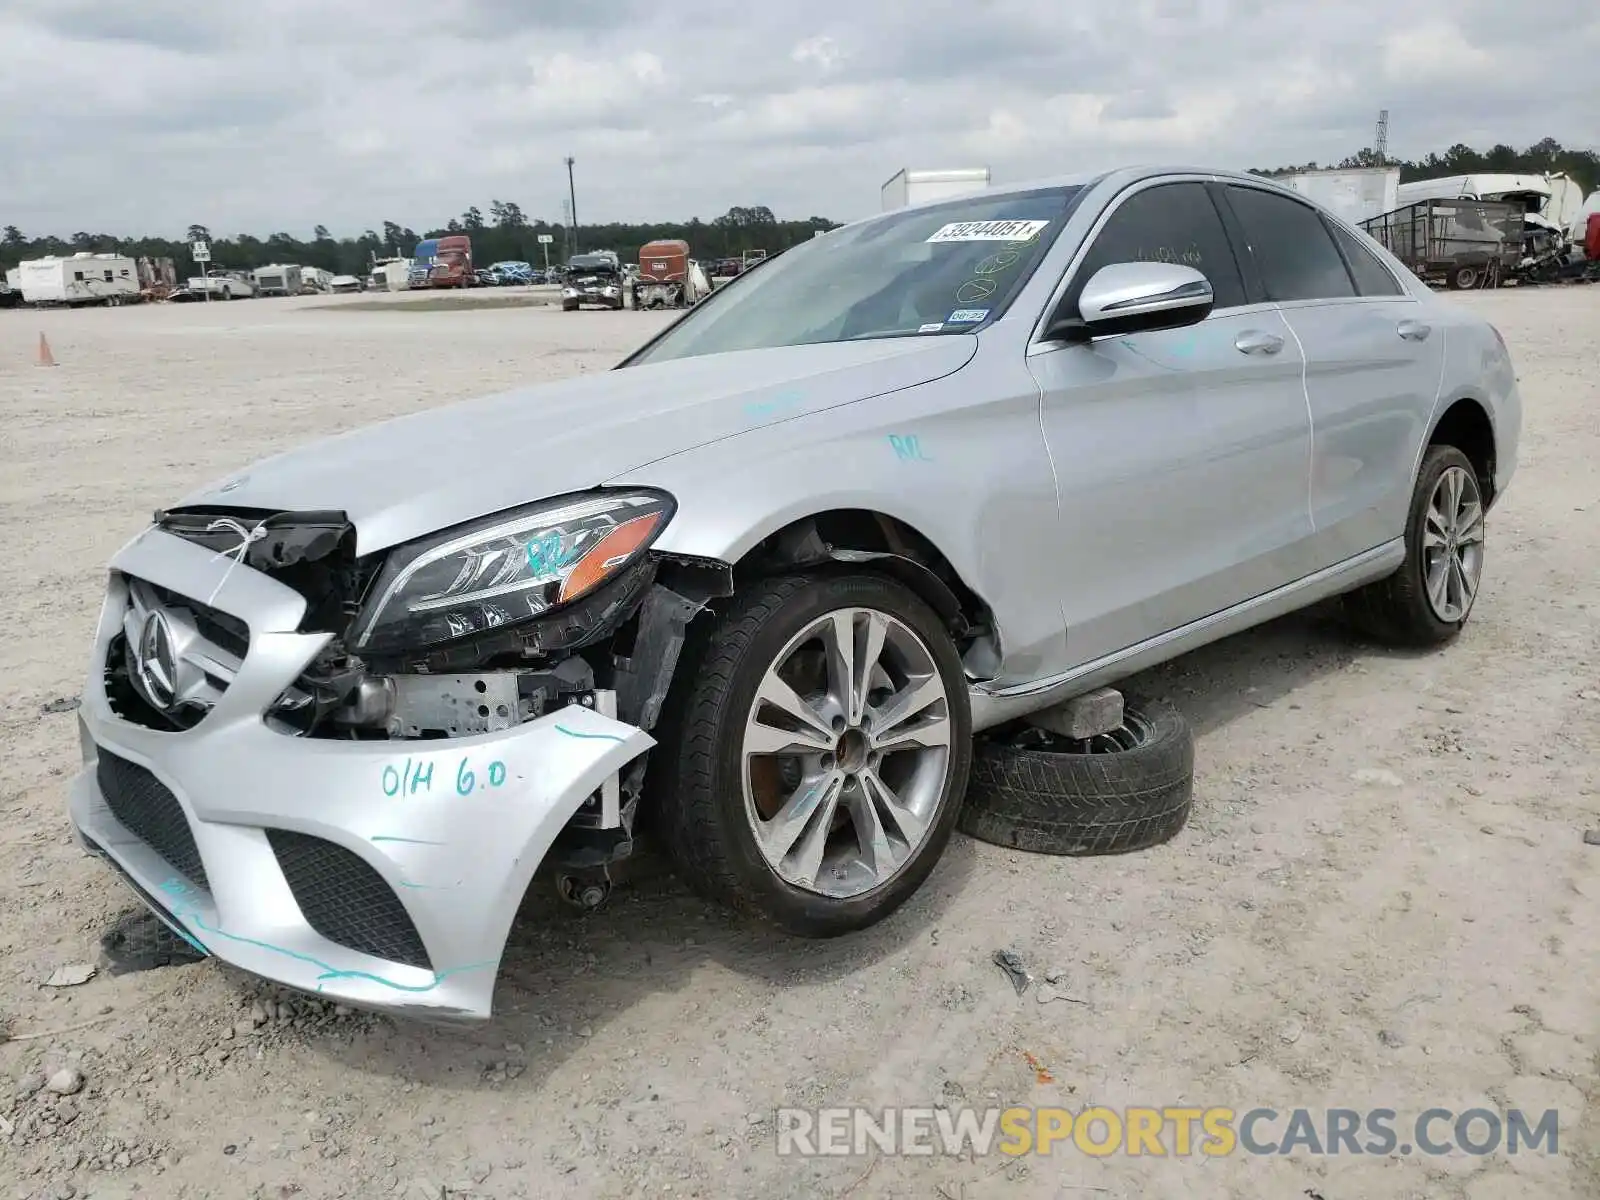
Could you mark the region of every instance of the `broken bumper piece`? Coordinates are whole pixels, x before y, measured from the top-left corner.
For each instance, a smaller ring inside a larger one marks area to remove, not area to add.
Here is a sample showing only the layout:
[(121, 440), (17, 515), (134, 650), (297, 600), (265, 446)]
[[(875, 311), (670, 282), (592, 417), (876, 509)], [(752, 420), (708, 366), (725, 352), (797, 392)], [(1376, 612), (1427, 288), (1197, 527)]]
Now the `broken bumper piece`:
[(115, 577), (101, 620), (80, 718), (85, 769), (70, 786), (70, 816), (86, 848), (107, 860), (153, 911), (198, 948), (237, 967), (296, 989), (364, 1008), (425, 1017), (479, 1019), (489, 1016), (497, 968), (510, 926), (533, 875), (559, 831), (610, 776), (654, 744), (644, 731), (577, 705), (498, 732), (431, 740), (325, 740), (293, 737), (268, 727), (261, 716), (302, 671), (325, 637), (292, 632), (299, 614), (278, 583), (241, 569), (213, 592), (211, 555), (159, 533), (138, 540), (117, 558), (115, 569), (187, 595), (198, 594), (250, 626), (249, 648), (213, 709), (187, 731), (157, 729), (123, 718), (112, 708), (100, 667), (121, 631), (128, 599)]

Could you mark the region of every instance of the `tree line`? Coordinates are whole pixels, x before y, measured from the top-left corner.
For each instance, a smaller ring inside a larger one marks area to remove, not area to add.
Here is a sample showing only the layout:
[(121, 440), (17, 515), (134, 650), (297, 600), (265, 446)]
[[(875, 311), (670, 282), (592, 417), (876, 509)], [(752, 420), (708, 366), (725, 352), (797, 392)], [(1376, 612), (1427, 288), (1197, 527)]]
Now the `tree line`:
[(561, 223), (528, 219), (516, 202), (492, 200), (487, 215), (474, 205), (441, 227), (419, 231), (390, 220), (355, 237), (334, 238), (326, 226), (316, 225), (308, 241), (282, 231), (263, 238), (248, 234), (218, 237), (206, 224), (189, 224), (181, 239), (162, 237), (125, 238), (82, 231), (65, 238), (50, 236), (29, 238), (15, 225), (0, 227), (0, 264), (10, 268), (22, 260), (85, 251), (172, 258), (182, 276), (199, 273), (189, 250), (195, 240), (210, 244), (212, 270), (248, 270), (277, 262), (322, 268), (336, 274), (363, 274), (375, 258), (409, 257), (420, 240), (460, 233), (471, 236), (475, 265), (511, 260), (544, 265), (546, 248), (539, 235), (550, 235), (549, 262), (559, 266), (575, 253), (606, 249), (616, 251), (624, 261), (634, 261), (641, 246), (656, 239), (683, 239), (701, 261), (738, 256), (759, 248), (773, 254), (811, 237), (815, 231), (837, 228), (838, 223), (818, 216), (800, 220), (779, 220), (767, 206), (736, 207), (708, 222), (697, 218), (683, 223), (614, 223), (579, 226), (575, 245), (571, 229)]
[[(15, 225), (0, 227), (0, 265), (12, 267), (20, 260), (86, 251), (173, 258), (182, 276), (198, 272), (188, 248), (196, 239), (210, 242), (214, 268), (247, 270), (272, 263), (291, 263), (322, 268), (337, 274), (363, 274), (375, 257), (409, 256), (419, 240), (461, 232), (471, 236), (475, 264), (517, 259), (542, 266), (546, 254), (539, 235), (550, 235), (549, 262), (562, 264), (572, 253), (609, 248), (631, 262), (643, 244), (658, 239), (685, 239), (698, 259), (711, 260), (762, 248), (773, 254), (839, 224), (822, 217), (780, 221), (767, 206), (736, 207), (708, 222), (696, 219), (681, 223), (614, 223), (580, 226), (575, 245), (566, 224), (527, 217), (515, 201), (492, 200), (487, 215), (475, 205), (440, 227), (419, 232), (390, 220), (355, 237), (334, 238), (324, 224), (315, 226), (309, 241), (281, 231), (263, 238), (248, 234), (218, 237), (205, 224), (190, 224), (182, 239), (159, 237), (126, 238), (81, 231), (68, 238), (53, 236), (28, 237)], [(1368, 147), (1336, 163), (1254, 169), (1255, 174), (1270, 176), (1315, 169), (1399, 166), (1402, 181), (1481, 172), (1526, 173), (1564, 172), (1589, 192), (1600, 189), (1600, 152), (1569, 149), (1548, 137), (1522, 150), (1500, 143), (1483, 152), (1461, 144), (1414, 161), (1393, 159)]]
[(1564, 173), (1581, 186), (1586, 196), (1600, 188), (1600, 152), (1565, 148), (1553, 138), (1547, 137), (1521, 151), (1507, 144), (1496, 144), (1486, 152), (1458, 143), (1442, 153), (1431, 153), (1418, 160), (1408, 161), (1382, 155), (1369, 146), (1337, 163), (1319, 164), (1315, 161), (1296, 166), (1251, 170), (1255, 175), (1274, 176), (1309, 170), (1399, 166), (1401, 183), (1426, 179), (1483, 173), (1535, 174)]

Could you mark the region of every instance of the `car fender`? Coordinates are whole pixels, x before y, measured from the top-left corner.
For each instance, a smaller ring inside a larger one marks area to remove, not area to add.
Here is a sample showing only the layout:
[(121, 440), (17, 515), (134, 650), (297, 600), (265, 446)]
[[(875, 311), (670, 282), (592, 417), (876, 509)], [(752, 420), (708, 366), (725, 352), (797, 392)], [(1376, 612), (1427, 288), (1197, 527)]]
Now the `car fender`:
[(1046, 550), (1057, 519), (1054, 478), (1038, 424), (1038, 390), (1018, 355), (1017, 376), (995, 388), (995, 399), (973, 404), (963, 371), (920, 386), (762, 426), (620, 475), (608, 485), (659, 487), (676, 497), (677, 512), (655, 547), (658, 553), (737, 563), (761, 542), (797, 520), (834, 510), (869, 510), (905, 523), (935, 545), (967, 587), (991, 609), (1007, 654), (1002, 676), (1030, 677), (1065, 654), (1058, 585)]

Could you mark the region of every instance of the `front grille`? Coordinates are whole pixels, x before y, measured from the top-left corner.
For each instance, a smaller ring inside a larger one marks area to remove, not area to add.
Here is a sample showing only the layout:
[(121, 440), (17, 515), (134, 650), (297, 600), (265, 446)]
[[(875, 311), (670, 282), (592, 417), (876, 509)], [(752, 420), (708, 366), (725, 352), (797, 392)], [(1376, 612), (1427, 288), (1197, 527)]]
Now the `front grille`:
[[(186, 730), (194, 727), (219, 703), (249, 651), (250, 633), (245, 621), (199, 601), (133, 575), (125, 575), (127, 606), (122, 619), (122, 633), (111, 641), (105, 664), (105, 683), (114, 711), (124, 720), (161, 731)], [(146, 642), (147, 623), (154, 614), (161, 615), (166, 632), (163, 649), (154, 648)], [(160, 680), (148, 676), (140, 654), (148, 656), (159, 666)]]
[(380, 959), (431, 970), (432, 963), (403, 904), (375, 870), (355, 853), (321, 838), (281, 829), (268, 829), (266, 834), (292, 893), (308, 925), (329, 941)]
[(146, 584), (157, 597), (164, 608), (186, 609), (192, 617), (197, 631), (208, 640), (241, 660), (248, 654), (250, 637), (248, 625), (239, 618), (163, 587), (146, 581)]
[(99, 752), (96, 772), (98, 785), (108, 807), (118, 821), (154, 851), (173, 869), (192, 883), (209, 890), (209, 883), (187, 818), (175, 795), (149, 771), (102, 748)]

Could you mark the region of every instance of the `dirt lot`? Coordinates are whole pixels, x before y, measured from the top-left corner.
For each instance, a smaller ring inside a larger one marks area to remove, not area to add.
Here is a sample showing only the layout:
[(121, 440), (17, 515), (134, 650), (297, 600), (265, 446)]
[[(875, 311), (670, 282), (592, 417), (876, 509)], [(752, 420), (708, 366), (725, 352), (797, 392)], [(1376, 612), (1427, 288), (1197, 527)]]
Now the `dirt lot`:
[[(1520, 475), (1490, 524), (1491, 563), (1470, 630), (1447, 652), (1409, 657), (1361, 646), (1323, 614), (1289, 619), (1183, 659), (1142, 682), (1180, 704), (1199, 729), (1196, 815), (1172, 845), (1125, 859), (1055, 860), (1010, 854), (958, 838), (929, 885), (900, 915), (870, 933), (823, 945), (783, 940), (704, 907), (661, 870), (644, 870), (601, 916), (580, 922), (535, 898), (507, 954), (495, 1023), (469, 1032), (439, 1032), (312, 1006), (211, 963), (42, 987), (56, 967), (94, 960), (100, 933), (132, 903), (121, 885), (73, 847), (64, 816), (64, 781), (77, 765), (76, 697), (107, 559), (157, 505), (250, 460), (314, 436), (490, 390), (607, 366), (663, 318), (630, 313), (318, 311), (292, 300), (58, 313), (0, 312), (0, 529), (9, 548), (0, 593), (10, 635), (0, 642), (0, 1012), (14, 1040), (0, 1045), (0, 1196), (317, 1197), (561, 1196), (1282, 1197), (1574, 1198), (1599, 1196), (1600, 847), (1585, 847), (1600, 784), (1600, 566), (1594, 530), (1600, 515), (1600, 288), (1469, 295), (1504, 331), (1519, 362), (1527, 413)], [(1048, 1159), (778, 1159), (773, 1146), (776, 1105), (1016, 1104), (1394, 1108), (1405, 1124), (1427, 1107), (1560, 1109), (1559, 1156), (1093, 1158), (1067, 1146)], [(1002, 946), (1063, 977), (1072, 1002), (1019, 998), (989, 959)], [(65, 1098), (38, 1084), (65, 1065), (87, 1081)], [(41, 327), (61, 366), (32, 366)]]

